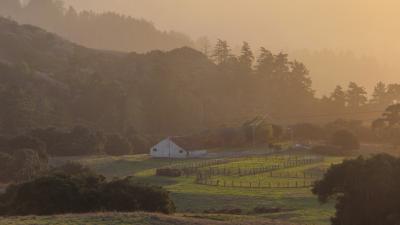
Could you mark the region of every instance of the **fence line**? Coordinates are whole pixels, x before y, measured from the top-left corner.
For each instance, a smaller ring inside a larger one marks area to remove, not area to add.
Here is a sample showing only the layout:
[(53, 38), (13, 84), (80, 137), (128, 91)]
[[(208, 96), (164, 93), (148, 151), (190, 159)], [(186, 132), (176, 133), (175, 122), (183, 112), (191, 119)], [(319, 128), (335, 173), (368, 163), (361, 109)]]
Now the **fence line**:
[[(322, 177), (322, 173), (310, 172), (301, 172), (303, 173), (295, 172), (276, 172), (277, 170), (291, 168), (323, 162), (325, 158), (321, 157), (305, 158), (300, 159), (296, 157), (296, 160), (290, 160), (286, 161), (282, 164), (271, 165), (264, 167), (253, 168), (247, 169), (237, 168), (209, 168), (205, 170), (202, 170), (197, 173), (195, 182), (198, 184), (213, 186), (231, 187), (254, 188), (304, 188), (313, 186), (314, 180), (310, 181), (304, 180), (307, 179), (313, 179)], [(262, 182), (261, 180), (249, 182), (219, 179), (213, 178), (216, 176), (240, 176), (257, 175), (259, 174), (263, 174), (268, 177), (289, 178), (300, 178), (304, 181), (268, 182)]]
[(308, 188), (313, 187), (315, 181), (298, 181), (276, 182), (272, 182), (262, 183), (261, 181), (255, 182), (247, 182), (219, 180), (205, 180), (203, 181), (198, 181), (195, 183), (202, 185), (213, 186), (224, 187), (228, 188), (231, 187), (235, 188), (260, 189), (264, 189), (285, 188)]
[(215, 168), (209, 167), (208, 169), (198, 170), (197, 177), (198, 179), (205, 178), (213, 176), (245, 176), (261, 174), (278, 170), (283, 169), (293, 168), (301, 166), (314, 164), (325, 161), (323, 157), (314, 157), (316, 158), (301, 159), (291, 160), (287, 161), (282, 164), (278, 164), (270, 165), (263, 167), (259, 167), (244, 169), (240, 167), (236, 168)]

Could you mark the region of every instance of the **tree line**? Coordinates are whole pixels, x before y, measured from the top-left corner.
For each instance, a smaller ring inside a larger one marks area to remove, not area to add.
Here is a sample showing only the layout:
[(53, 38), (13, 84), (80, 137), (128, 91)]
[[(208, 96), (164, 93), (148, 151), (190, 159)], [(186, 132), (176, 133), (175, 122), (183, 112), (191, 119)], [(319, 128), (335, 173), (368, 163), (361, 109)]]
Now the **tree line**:
[(105, 155), (110, 155), (115, 156), (122, 155), (148, 153), (150, 146), (149, 140), (144, 137), (132, 134), (125, 136), (118, 134), (108, 134), (81, 126), (77, 126), (70, 130), (64, 130), (51, 127), (43, 129), (41, 128), (33, 129), (25, 134), (11, 137), (0, 136), (0, 182), (17, 182), (30, 180), (47, 172), (49, 168), (48, 163), (49, 157), (70, 156)]
[[(166, 52), (154, 51), (144, 54), (131, 53), (127, 54), (88, 49), (66, 41), (52, 34), (35, 27), (18, 24), (6, 19), (1, 19), (0, 46), (5, 53), (2, 57), (5, 63), (0, 63), (0, 99), (4, 104), (0, 119), (1, 133), (17, 135), (34, 128), (57, 127), (71, 129), (77, 124), (111, 133), (124, 134), (128, 129), (143, 135), (162, 137), (176, 135), (185, 135), (211, 129), (216, 129), (238, 127), (250, 119), (267, 115), (271, 118), (269, 122), (276, 124), (306, 122), (325, 123), (338, 118), (364, 120), (378, 117), (389, 103), (399, 98), (396, 84), (379, 85), (370, 101), (364, 88), (354, 83), (350, 84), (348, 90), (337, 88), (331, 96), (320, 98), (315, 96), (308, 70), (305, 65), (292, 59), (286, 53), (274, 53), (262, 47), (255, 54), (249, 44), (244, 43), (240, 54), (234, 55), (227, 41), (219, 40), (214, 49), (208, 56), (190, 48), (181, 48)], [(320, 114), (328, 114), (330, 117), (314, 117)], [(361, 112), (374, 112), (366, 114), (358, 114)]]

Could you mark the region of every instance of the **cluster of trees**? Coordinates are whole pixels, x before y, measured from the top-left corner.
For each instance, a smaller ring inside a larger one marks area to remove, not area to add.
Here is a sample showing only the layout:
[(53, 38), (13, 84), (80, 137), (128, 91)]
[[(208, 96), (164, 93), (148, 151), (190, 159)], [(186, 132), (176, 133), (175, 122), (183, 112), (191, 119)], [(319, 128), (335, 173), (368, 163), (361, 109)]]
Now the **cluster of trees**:
[(81, 126), (76, 126), (70, 130), (63, 130), (52, 127), (43, 129), (43, 128), (32, 129), (28, 134), (46, 144), (47, 153), (51, 156), (67, 156), (90, 155), (100, 154), (117, 155), (138, 154), (143, 153), (147, 153), (150, 146), (151, 141), (145, 137), (132, 132), (127, 131), (121, 135), (116, 133), (106, 134), (101, 131), (91, 129)]
[(46, 145), (47, 153), (52, 156), (67, 156), (90, 155), (100, 154), (117, 155), (125, 155), (135, 153), (137, 154), (145, 152), (147, 153), (149, 148), (147, 139), (137, 135), (126, 136), (118, 134), (108, 134), (81, 126), (77, 126), (70, 130), (63, 130), (55, 128), (45, 128), (47, 129), (38, 128), (30, 131), (29, 135), (43, 141)]
[(382, 117), (377, 119), (372, 123), (372, 127), (374, 131), (377, 135), (382, 141), (386, 141), (393, 144), (395, 146), (399, 146), (400, 144), (400, 104), (396, 104), (389, 106), (382, 115)]
[(327, 140), (331, 137), (337, 132), (341, 130), (345, 130), (352, 133), (359, 139), (366, 142), (371, 141), (378, 141), (377, 137), (371, 128), (367, 126), (360, 120), (355, 120), (337, 119), (337, 120), (329, 122), (323, 125), (316, 124), (312, 123), (299, 123), (294, 125), (290, 127), (293, 133), (293, 138), (300, 141), (316, 141)]
[(332, 225), (374, 225), (378, 224), (387, 225), (396, 225), (400, 223), (399, 198), (399, 194), (400, 182), (398, 178), (400, 174), (400, 159), (389, 155), (382, 154), (367, 158), (360, 157), (356, 159), (346, 160), (342, 164), (334, 165), (327, 171), (322, 180), (316, 182), (313, 193), (317, 195), (320, 201), (324, 203), (330, 200), (336, 201), (336, 213), (332, 220)]
[(354, 109), (381, 109), (395, 103), (400, 100), (400, 84), (386, 84), (382, 82), (377, 83), (372, 94), (372, 98), (368, 99), (368, 94), (364, 87), (358, 85), (354, 82), (350, 82), (346, 91), (342, 86), (338, 85), (334, 90), (329, 96), (325, 96), (321, 99), (322, 103), (326, 105), (325, 107), (331, 108), (336, 110), (342, 110), (342, 112), (345, 108)]
[(53, 128), (45, 128), (47, 129), (37, 128), (32, 130), (23, 135), (11, 137), (0, 136), (0, 182), (21, 181), (30, 180), (46, 172), (48, 168), (48, 157), (61, 156), (75, 156), (104, 154), (117, 156), (121, 155), (147, 153), (151, 142), (146, 138), (133, 133), (125, 133), (124, 135), (116, 134), (106, 134), (81, 126), (77, 126), (70, 130), (66, 130)]
[(84, 167), (77, 165), (66, 165), (61, 168), (57, 168), (46, 175), (27, 182), (9, 186), (4, 194), (0, 194), (0, 215), (45, 215), (69, 213), (81, 213), (105, 211), (117, 211), (124, 212), (143, 211), (167, 213), (173, 213), (175, 210), (175, 206), (167, 191), (160, 187), (149, 186), (135, 183), (128, 178), (122, 179), (115, 179), (111, 181), (106, 181), (104, 177), (95, 173)]
[(0, 182), (6, 183), (12, 181), (20, 181), (29, 180), (46, 171), (47, 171), (48, 161), (45, 144), (39, 140), (31, 137), (25, 136), (17, 136), (19, 137), (10, 138), (0, 137)]
[(193, 46), (191, 39), (184, 34), (172, 31), (168, 32), (157, 30), (152, 23), (143, 19), (136, 19), (132, 17), (121, 15), (114, 12), (98, 13), (91, 11), (83, 11), (79, 12), (72, 7), (66, 8), (63, 0), (31, 0), (25, 5), (21, 5), (21, 1), (15, 0), (2, 0), (0, 3), (0, 15), (9, 16), (21, 23), (26, 23), (38, 26), (50, 31), (58, 34), (70, 40), (88, 47), (102, 49), (125, 51), (145, 52), (156, 49), (167, 50), (184, 46)]
[(212, 129), (201, 132), (187, 137), (187, 140), (199, 143), (203, 148), (210, 149), (214, 148), (237, 147), (260, 146), (264, 146), (269, 145), (284, 139), (288, 139), (289, 135), (288, 132), (285, 132), (282, 127), (274, 124), (272, 124), (267, 121), (258, 117), (247, 121), (240, 126), (232, 127), (224, 127), (216, 129)]

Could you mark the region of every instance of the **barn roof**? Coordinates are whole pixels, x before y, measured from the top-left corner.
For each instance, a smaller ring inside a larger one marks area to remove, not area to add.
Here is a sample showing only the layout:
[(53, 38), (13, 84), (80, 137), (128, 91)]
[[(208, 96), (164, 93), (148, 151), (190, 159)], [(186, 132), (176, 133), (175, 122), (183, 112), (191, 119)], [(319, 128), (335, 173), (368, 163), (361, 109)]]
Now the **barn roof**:
[(182, 148), (187, 151), (203, 150), (207, 148), (207, 146), (205, 142), (201, 139), (196, 137), (171, 137), (170, 140), (174, 142), (174, 143)]

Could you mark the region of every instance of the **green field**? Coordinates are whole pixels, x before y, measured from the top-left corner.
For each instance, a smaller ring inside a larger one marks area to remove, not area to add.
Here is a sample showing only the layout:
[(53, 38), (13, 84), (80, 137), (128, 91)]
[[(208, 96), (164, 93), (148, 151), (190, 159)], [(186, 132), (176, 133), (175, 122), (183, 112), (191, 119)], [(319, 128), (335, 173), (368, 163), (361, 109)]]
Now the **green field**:
[[(125, 221), (134, 221), (129, 224), (203, 224), (202, 222), (181, 223), (177, 220), (179, 216), (184, 222), (189, 218), (210, 219), (218, 224), (224, 224), (223, 221), (233, 224), (229, 219), (244, 220), (256, 220), (255, 224), (279, 224), (276, 222), (270, 223), (271, 220), (276, 220), (291, 224), (324, 225), (329, 223), (329, 219), (335, 212), (332, 204), (320, 205), (316, 197), (312, 195), (310, 188), (295, 187), (295, 183), (301, 184), (305, 182), (312, 183), (322, 175), (321, 171), (325, 171), (330, 165), (340, 162), (344, 159), (337, 157), (325, 157), (323, 161), (313, 162), (308, 164), (276, 169), (272, 171), (246, 175), (232, 174), (219, 174), (212, 176), (212, 180), (219, 181), (218, 185), (206, 185), (196, 183), (196, 174), (189, 175), (176, 178), (154, 176), (156, 169), (164, 167), (174, 167), (187, 168), (203, 165), (210, 160), (200, 159), (179, 160), (159, 159), (154, 159), (144, 155), (135, 156), (109, 157), (91, 157), (72, 159), (92, 168), (110, 179), (117, 177), (131, 176), (134, 181), (144, 183), (161, 186), (170, 191), (178, 211), (176, 223), (153, 223), (148, 221), (136, 222), (140, 220), (137, 215), (124, 214)], [(217, 171), (230, 170), (234, 171), (239, 168), (251, 170), (276, 165), (284, 166), (288, 161), (311, 156), (307, 155), (289, 155), (281, 154), (272, 156), (257, 156), (226, 159), (226, 162), (199, 168), (198, 171), (219, 170)], [(62, 221), (63, 216), (58, 217), (30, 217), (9, 219), (7, 224), (58, 224), (45, 222), (49, 220)], [(241, 216), (202, 214), (206, 210), (220, 210), (223, 209), (242, 209)], [(95, 222), (97, 217), (93, 215), (87, 216), (71, 216), (68, 221), (87, 221), (79, 224), (104, 224)], [(260, 206), (267, 208), (280, 208), (281, 212), (265, 214), (254, 214), (253, 209)], [(243, 187), (228, 187), (232, 182), (236, 185), (242, 183)], [(109, 215), (105, 216), (101, 213), (100, 217), (105, 220), (110, 219)], [(290, 188), (282, 188), (283, 184), (291, 184)], [(303, 174), (317, 174), (321, 175), (309, 177)], [(267, 184), (272, 184), (273, 188), (266, 188)], [(260, 183), (262, 187), (253, 187)], [(250, 221), (240, 224), (252, 224)], [(126, 224), (117, 222), (111, 224)], [(212, 224), (208, 220), (205, 224)], [(247, 184), (252, 183), (252, 188)], [(275, 186), (278, 182), (280, 187)], [(166, 221), (170, 220), (165, 216)], [(114, 217), (117, 221), (121, 221)]]
[[(81, 163), (88, 165), (109, 178), (117, 176), (132, 176), (135, 181), (163, 186), (170, 191), (179, 213), (202, 213), (204, 210), (238, 208), (242, 209), (244, 214), (252, 214), (253, 209), (258, 206), (282, 208), (284, 212), (259, 215), (257, 217), (277, 219), (300, 224), (329, 224), (329, 219), (334, 212), (332, 204), (320, 205), (312, 194), (309, 188), (257, 188), (235, 187), (224, 187), (222, 181), (231, 182), (256, 183), (261, 182), (265, 184), (278, 182), (284, 184), (290, 182), (293, 186), (295, 182), (301, 183), (305, 180), (311, 184), (316, 178), (293, 178), (294, 174), (301, 176), (304, 172), (324, 170), (334, 163), (339, 163), (343, 159), (336, 157), (329, 157), (321, 162), (273, 171), (274, 176), (280, 175), (281, 177), (270, 177), (270, 173), (260, 173), (255, 175), (241, 176), (216, 176), (212, 178), (221, 180), (219, 186), (195, 184), (195, 176), (186, 176), (177, 178), (159, 177), (155, 176), (156, 168), (171, 166), (189, 166), (201, 162), (201, 160), (181, 160), (153, 159), (142, 155), (140, 156), (106, 157), (80, 159)], [(211, 166), (213, 168), (253, 168), (282, 163), (287, 159), (297, 157), (286, 155), (277, 156), (263, 156), (236, 158), (227, 163)], [(208, 170), (209, 166), (201, 169)]]

